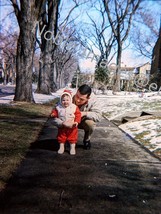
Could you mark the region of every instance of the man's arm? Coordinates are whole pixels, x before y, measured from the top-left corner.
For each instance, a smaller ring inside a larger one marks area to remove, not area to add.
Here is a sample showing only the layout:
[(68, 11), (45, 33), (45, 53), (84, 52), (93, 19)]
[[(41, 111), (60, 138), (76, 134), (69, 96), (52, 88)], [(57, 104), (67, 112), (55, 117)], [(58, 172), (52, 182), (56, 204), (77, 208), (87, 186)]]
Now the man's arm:
[(102, 116), (101, 109), (100, 109), (98, 100), (94, 99), (93, 99), (89, 101), (88, 106), (86, 112), (81, 112), (83, 116), (87, 117), (87, 118), (92, 120), (96, 122), (99, 122), (102, 118)]

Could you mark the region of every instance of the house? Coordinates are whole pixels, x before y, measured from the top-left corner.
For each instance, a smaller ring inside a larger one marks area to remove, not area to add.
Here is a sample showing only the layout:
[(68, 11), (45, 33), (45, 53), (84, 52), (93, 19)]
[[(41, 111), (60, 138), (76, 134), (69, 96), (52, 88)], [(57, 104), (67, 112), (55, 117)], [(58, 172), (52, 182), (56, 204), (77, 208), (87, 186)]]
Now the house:
[(139, 74), (139, 76), (143, 76), (149, 78), (150, 76), (151, 66), (150, 62), (148, 62), (135, 68), (134, 72), (135, 74)]
[[(150, 77), (150, 74), (151, 66), (150, 62), (145, 63), (137, 67), (126, 67), (128, 66), (121, 67), (120, 72), (120, 87), (122, 90), (126, 90), (130, 91), (134, 85), (136, 75), (139, 75), (139, 79), (141, 77), (142, 79), (142, 76), (145, 81), (145, 77), (148, 81)], [(112, 66), (112, 68), (110, 72), (110, 78), (111, 84), (116, 71), (116, 66)]]

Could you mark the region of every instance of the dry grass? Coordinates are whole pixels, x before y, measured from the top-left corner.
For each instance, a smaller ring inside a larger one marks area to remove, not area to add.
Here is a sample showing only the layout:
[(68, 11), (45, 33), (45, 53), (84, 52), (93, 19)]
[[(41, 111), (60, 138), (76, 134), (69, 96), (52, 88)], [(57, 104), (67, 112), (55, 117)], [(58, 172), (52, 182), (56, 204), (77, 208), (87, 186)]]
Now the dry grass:
[(1, 129), (0, 134), (0, 191), (4, 188), (6, 183), (13, 173), (24, 157), (31, 143), (35, 141), (38, 137), (41, 130), (51, 111), (52, 107), (55, 103), (55, 101), (43, 105), (41, 104), (18, 103), (11, 106), (0, 106), (0, 125)]

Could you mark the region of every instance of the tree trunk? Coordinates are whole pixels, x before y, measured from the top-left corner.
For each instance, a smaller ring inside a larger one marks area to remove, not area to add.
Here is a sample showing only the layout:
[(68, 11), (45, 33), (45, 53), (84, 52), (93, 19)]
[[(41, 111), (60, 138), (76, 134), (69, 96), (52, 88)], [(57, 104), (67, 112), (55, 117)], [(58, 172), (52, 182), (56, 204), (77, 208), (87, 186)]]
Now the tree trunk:
[(58, 12), (58, 11), (60, 0), (53, 0), (55, 1), (48, 0), (48, 10), (47, 12), (45, 7), (44, 10), (44, 15), (42, 18), (40, 26), (41, 34), (41, 42), (42, 40), (41, 49), (41, 64), (39, 74), (38, 86), (36, 91), (39, 93), (46, 94), (51, 94), (52, 91), (55, 90), (55, 82), (53, 82), (53, 78), (55, 70), (52, 65), (54, 63), (52, 57), (56, 48), (56, 44), (53, 42), (55, 37), (56, 37), (57, 32)]
[(122, 48), (122, 46), (118, 41), (118, 49), (117, 53), (116, 66), (117, 64), (116, 68), (116, 72), (114, 80), (114, 83), (113, 92), (119, 92), (120, 90), (120, 77), (121, 63)]
[(16, 85), (14, 101), (19, 101), (34, 102), (32, 90), (32, 82), (33, 64), (33, 60), (35, 45), (36, 31), (36, 27), (37, 21), (39, 18), (41, 14), (42, 8), (45, 2), (45, 0), (38, 1), (28, 0), (24, 0), (18, 1), (20, 2), (13, 0), (9, 0), (11, 1), (14, 8), (15, 14), (17, 18), (20, 30), (20, 32), (17, 45), (16, 68)]
[(50, 73), (51, 67), (51, 63), (50, 61), (52, 60), (49, 60), (50, 54), (44, 51), (43, 56), (41, 58), (39, 71), (39, 75), (38, 86), (36, 92), (39, 93), (45, 94), (49, 94), (51, 93), (50, 86)]
[(33, 60), (35, 41), (35, 33), (34, 26), (35, 25), (31, 24), (31, 21), (25, 23), (25, 20), (21, 23), (23, 27), (24, 25), (23, 29), (20, 29), (20, 33), (17, 46), (17, 52), (16, 71), (16, 85), (14, 101), (19, 101), (34, 102), (34, 100), (32, 90), (32, 72)]
[[(45, 31), (42, 35), (43, 43), (41, 48), (42, 54), (41, 52), (42, 58), (42, 63), (40, 67), (40, 81), (38, 90), (43, 93), (50, 94), (51, 88), (51, 81), (52, 77), (51, 70), (51, 61), (53, 48), (56, 45), (52, 43), (53, 39), (49, 39), (52, 35), (52, 33), (55, 38), (57, 31), (58, 9), (59, 4), (61, 0), (22, 0), (20, 1), (10, 0), (13, 6), (15, 14), (17, 18), (20, 30), (20, 32), (18, 41), (17, 46), (16, 69), (16, 85), (14, 101), (19, 101), (34, 102), (32, 90), (32, 86), (33, 60), (35, 45), (36, 31), (36, 27), (37, 21), (43, 18), (42, 22), (45, 27)], [(45, 9), (48, 5), (48, 11)]]
[(56, 63), (52, 63), (51, 66), (51, 72), (52, 70), (51, 77), (51, 83), (50, 81), (51, 85), (50, 87), (52, 92), (56, 92), (57, 88), (56, 81), (56, 72), (57, 66), (56, 68)]

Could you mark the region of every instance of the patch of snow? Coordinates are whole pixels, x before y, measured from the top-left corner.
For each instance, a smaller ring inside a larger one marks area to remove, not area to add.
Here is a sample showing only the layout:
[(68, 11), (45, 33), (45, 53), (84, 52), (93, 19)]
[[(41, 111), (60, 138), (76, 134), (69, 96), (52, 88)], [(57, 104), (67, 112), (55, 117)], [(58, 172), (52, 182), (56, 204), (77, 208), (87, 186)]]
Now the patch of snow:
[(124, 131), (137, 140), (151, 151), (153, 152), (158, 149), (161, 149), (161, 119), (149, 119), (147, 120), (130, 122), (120, 125), (119, 127)]
[(57, 97), (54, 95), (47, 95), (34, 93), (33, 96), (34, 94), (34, 99), (36, 103), (40, 103), (41, 104), (54, 99)]

